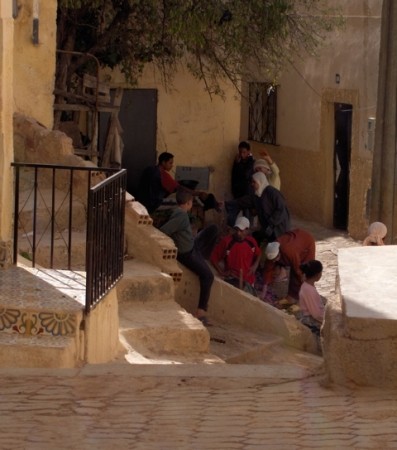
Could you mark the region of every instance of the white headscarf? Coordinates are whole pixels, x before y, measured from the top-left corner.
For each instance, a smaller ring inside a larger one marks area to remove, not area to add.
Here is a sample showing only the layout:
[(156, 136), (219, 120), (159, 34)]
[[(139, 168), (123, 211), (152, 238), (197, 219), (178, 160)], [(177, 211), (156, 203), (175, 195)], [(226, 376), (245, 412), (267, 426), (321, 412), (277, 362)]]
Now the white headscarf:
[(255, 160), (253, 168), (254, 168), (254, 170), (258, 168), (265, 168), (271, 171), (270, 165), (269, 164), (266, 160), (262, 159), (257, 159), (259, 160)]
[(383, 240), (387, 233), (387, 226), (380, 222), (374, 222), (369, 226), (368, 231), (368, 236), (364, 239), (363, 244), (364, 246), (373, 245), (384, 245), (384, 244)]
[(258, 189), (255, 190), (255, 195), (259, 196), (260, 198), (264, 190), (268, 185), (269, 187), (269, 183), (265, 174), (261, 172), (257, 172), (253, 174), (252, 178), (257, 182), (259, 186)]

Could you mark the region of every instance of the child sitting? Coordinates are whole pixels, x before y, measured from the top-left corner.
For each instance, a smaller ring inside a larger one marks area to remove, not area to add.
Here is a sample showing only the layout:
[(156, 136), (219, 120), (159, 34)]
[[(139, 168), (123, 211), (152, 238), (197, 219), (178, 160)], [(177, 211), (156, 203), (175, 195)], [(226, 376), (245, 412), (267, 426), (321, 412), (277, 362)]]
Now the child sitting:
[(299, 293), (299, 301), (300, 313), (298, 318), (301, 322), (312, 330), (312, 332), (319, 336), (322, 323), (323, 323), (325, 298), (318, 293), (314, 284), (321, 279), (323, 267), (321, 262), (317, 260), (310, 260), (310, 261), (303, 263), (300, 268), (304, 275), (304, 281), (301, 286)]

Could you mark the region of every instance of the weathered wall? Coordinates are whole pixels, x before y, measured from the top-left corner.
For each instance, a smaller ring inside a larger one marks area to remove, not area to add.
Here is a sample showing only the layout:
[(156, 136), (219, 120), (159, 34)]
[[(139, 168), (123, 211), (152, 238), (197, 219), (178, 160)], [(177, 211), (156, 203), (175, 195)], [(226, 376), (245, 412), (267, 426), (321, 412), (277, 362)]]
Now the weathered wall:
[[(229, 86), (224, 85), (226, 96), (225, 100), (215, 96), (211, 99), (204, 89), (204, 85), (196, 80), (188, 73), (181, 69), (174, 78), (173, 85), (167, 89), (160, 83), (160, 78), (152, 68), (148, 67), (144, 73), (137, 88), (158, 89), (157, 132), (157, 148), (158, 154), (164, 151), (169, 151), (175, 155), (175, 165), (198, 166), (211, 166), (214, 170), (210, 176), (210, 190), (221, 199), (230, 195), (230, 181), (232, 162), (238, 146), (240, 127), (240, 101), (234, 97), (235, 92)], [(127, 87), (121, 75), (113, 71), (110, 82), (114, 86)]]
[(53, 98), (56, 50), (56, 16), (57, 0), (35, 0), (39, 5), (39, 44), (33, 45), (32, 38), (33, 16), (32, 16), (34, 0), (18, 0), (19, 10), (14, 23), (14, 75), (13, 79), (14, 87), (14, 110), (21, 113), (34, 118), (51, 130), (53, 122)]
[[(332, 226), (333, 218), (333, 186), (334, 118), (334, 102), (353, 104), (351, 169), (350, 176), (350, 205), (348, 225), (348, 231), (355, 238), (362, 239), (366, 232), (368, 221), (366, 207), (366, 196), (370, 183), (372, 160), (372, 152), (368, 147), (368, 117), (375, 117), (380, 26), (381, 0), (357, 0), (346, 2), (340, 0), (332, 5), (341, 7), (346, 21), (344, 27), (331, 34), (316, 57), (303, 58), (285, 71), (279, 79), (277, 126), (277, 146), (266, 146), (281, 169), (281, 188), (293, 213), (303, 218), (317, 221), (326, 226)], [(336, 74), (340, 75), (340, 83), (336, 84)], [(243, 117), (243, 124), (248, 122), (247, 117)]]
[(0, 268), (5, 268), (11, 263), (11, 238), (12, 216), (12, 173), (10, 165), (13, 158), (13, 135), (12, 131), (13, 97), (13, 24), (11, 6), (11, 2), (1, 2), (0, 5), (0, 111)]

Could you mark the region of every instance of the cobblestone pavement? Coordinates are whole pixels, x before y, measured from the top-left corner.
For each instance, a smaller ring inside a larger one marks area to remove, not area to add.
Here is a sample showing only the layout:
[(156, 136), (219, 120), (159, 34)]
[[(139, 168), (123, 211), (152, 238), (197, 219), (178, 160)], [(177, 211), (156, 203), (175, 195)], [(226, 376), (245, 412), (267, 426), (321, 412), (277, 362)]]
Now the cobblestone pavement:
[[(0, 370), (0, 415), (0, 450), (93, 449), (135, 449), (139, 450), (164, 449), (220, 450), (289, 449), (382, 449), (397, 448), (397, 390), (373, 388), (323, 386), (321, 377), (313, 377), (275, 384), (266, 382), (266, 372), (271, 369), (265, 366), (227, 365), (149, 365), (139, 366), (108, 364), (69, 370)], [(335, 287), (336, 255), (338, 248), (349, 245), (360, 245), (347, 237), (312, 225), (310, 229), (318, 240), (318, 257), (326, 267), (320, 289), (325, 294), (332, 295)], [(310, 225), (295, 223), (308, 229)]]

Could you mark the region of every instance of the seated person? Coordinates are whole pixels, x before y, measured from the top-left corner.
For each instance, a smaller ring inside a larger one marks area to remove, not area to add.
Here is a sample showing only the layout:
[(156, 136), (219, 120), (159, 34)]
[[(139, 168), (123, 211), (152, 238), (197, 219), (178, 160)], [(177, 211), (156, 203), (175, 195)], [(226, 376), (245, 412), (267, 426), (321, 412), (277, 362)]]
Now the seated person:
[(233, 285), (254, 295), (256, 295), (254, 287), (255, 275), (261, 256), (261, 251), (254, 238), (248, 235), (250, 224), (249, 220), (245, 217), (239, 217), (234, 225), (233, 234), (225, 237), (217, 244), (212, 253), (210, 260), (213, 265), (220, 275), (226, 281)]
[(387, 233), (387, 226), (380, 222), (374, 222), (369, 226), (368, 231), (368, 236), (364, 239), (363, 244), (363, 246), (380, 246), (384, 245), (384, 238), (386, 237)]
[(324, 317), (324, 306), (326, 302), (325, 298), (321, 296), (316, 289), (315, 283), (321, 279), (323, 268), (322, 263), (317, 260), (311, 260), (299, 266), (304, 275), (304, 280), (299, 292), (299, 303), (300, 311), (297, 318), (305, 325), (311, 329), (316, 335), (320, 335), (320, 330)]
[(206, 261), (209, 257), (219, 236), (219, 228), (215, 225), (211, 225), (204, 229), (195, 237), (193, 235), (188, 213), (191, 209), (193, 204), (193, 196), (188, 192), (179, 188), (176, 194), (178, 207), (173, 210), (170, 218), (160, 229), (173, 240), (178, 250), (177, 255), (177, 260), (197, 275), (200, 283), (200, 289), (198, 305), (195, 316), (206, 325), (210, 324), (207, 318), (207, 309), (214, 277), (212, 272)]
[(182, 185), (171, 176), (170, 172), (173, 167), (174, 159), (174, 155), (168, 152), (164, 152), (159, 155), (157, 166), (146, 167), (141, 177), (136, 196), (136, 199), (145, 206), (149, 214), (152, 214), (162, 203), (165, 198), (174, 193), (180, 188), (200, 198), (204, 206), (204, 211), (213, 208), (219, 210), (220, 206), (213, 195), (200, 191), (194, 190)]
[(304, 230), (298, 229), (294, 229), (279, 236), (276, 241), (268, 244), (265, 251), (267, 259), (264, 268), (264, 285), (268, 285), (272, 281), (274, 274), (274, 270), (279, 266), (290, 268), (290, 276), (288, 290), (289, 299), (292, 303), (296, 303), (299, 298), (299, 292), (303, 279), (303, 274), (300, 268), (302, 264), (315, 258), (315, 241), (313, 236)]

